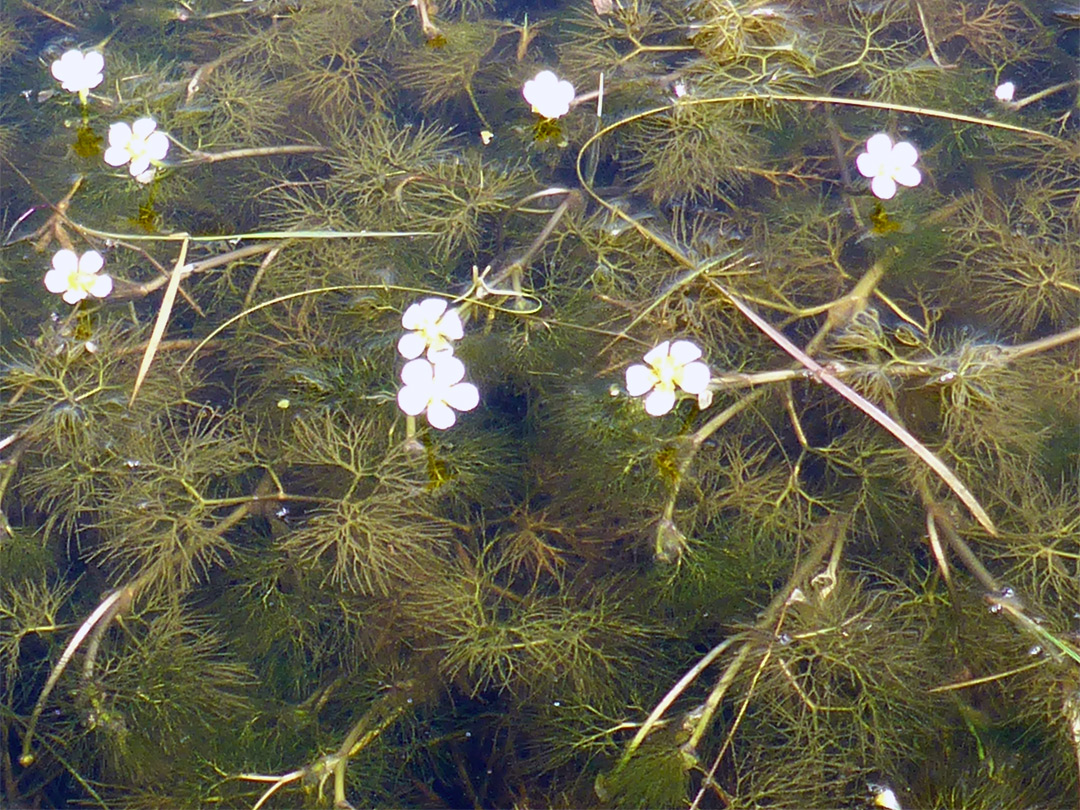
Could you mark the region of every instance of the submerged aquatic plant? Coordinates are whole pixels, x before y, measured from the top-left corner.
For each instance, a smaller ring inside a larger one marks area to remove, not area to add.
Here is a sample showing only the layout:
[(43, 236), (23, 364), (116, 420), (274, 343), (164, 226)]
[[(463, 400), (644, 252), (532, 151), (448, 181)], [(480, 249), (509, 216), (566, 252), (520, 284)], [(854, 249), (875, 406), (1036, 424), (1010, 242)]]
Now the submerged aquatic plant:
[[(2, 776), (15, 804), (287, 806), (299, 802), (385, 806), (854, 806), (892, 791), (901, 806), (1052, 805), (1080, 777), (1075, 626), (1078, 457), (1077, 196), (1075, 78), (1061, 66), (1061, 21), (1010, 1), (818, 3), (812, 16), (787, 6), (717, 2), (551, 5), (509, 22), (492, 18), (489, 2), (327, 2), (177, 9), (166, 25), (146, 4), (110, 4), (109, 73), (74, 131), (61, 105), (0, 105), (3, 156), (17, 168), (6, 187), (2, 333), (12, 335), (0, 362), (0, 733), (24, 746)], [(32, 86), (65, 51), (100, 34), (89, 2), (0, 10), (0, 60), (13, 81)], [(146, 181), (167, 155), (184, 166), (140, 187), (103, 176), (100, 140), (109, 121), (128, 121), (105, 154)], [(40, 283), (42, 259), (59, 252), (46, 287), (72, 299), (108, 292), (96, 253), (109, 257), (108, 302), (60, 311)], [(559, 149), (538, 141), (525, 105), (558, 120)], [(36, 61), (10, 58), (22, 41), (47, 43)], [(995, 102), (993, 85), (1013, 80), (1025, 97)], [(556, 97), (532, 97), (538, 71)]]

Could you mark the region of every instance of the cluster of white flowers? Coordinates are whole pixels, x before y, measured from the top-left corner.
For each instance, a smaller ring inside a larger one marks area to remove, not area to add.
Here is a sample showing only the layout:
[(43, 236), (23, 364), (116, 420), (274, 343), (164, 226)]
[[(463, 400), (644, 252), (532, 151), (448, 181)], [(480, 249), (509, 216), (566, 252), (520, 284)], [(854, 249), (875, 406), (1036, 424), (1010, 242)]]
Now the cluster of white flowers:
[[(461, 316), (441, 298), (429, 298), (408, 306), (401, 319), (405, 331), (396, 348), (407, 361), (400, 374), (403, 384), (396, 397), (400, 407), (409, 417), (424, 414), (431, 426), (444, 431), (456, 423), (456, 411), (470, 411), (479, 404), (479, 392), (473, 384), (464, 382), (466, 367), (453, 353), (453, 342), (464, 337)], [(631, 396), (644, 398), (645, 412), (658, 417), (670, 412), (677, 401), (677, 389), (697, 397), (701, 408), (712, 399), (708, 388), (711, 376), (708, 365), (700, 361), (702, 350), (691, 341), (664, 341), (644, 355), (644, 364), (632, 364), (626, 371), (626, 389)], [(128, 165), (130, 173), (138, 182), (147, 183), (155, 176), (155, 166), (164, 159), (171, 143), (152, 118), (144, 117), (131, 123), (118, 122), (111, 125), (104, 161), (113, 167)], [(906, 141), (894, 143), (888, 134), (879, 133), (871, 137), (855, 162), (860, 173), (871, 180), (871, 191), (880, 199), (892, 199), (899, 185), (914, 187), (921, 182), (916, 146)], [(58, 251), (44, 280), (46, 287), (72, 305), (90, 296), (104, 298), (113, 290), (112, 277), (100, 272), (105, 262), (99, 252), (91, 250), (80, 256), (68, 249)], [(85, 106), (90, 90), (103, 82), (104, 58), (98, 51), (69, 50), (51, 64), (51, 72), (64, 89), (77, 94)], [(567, 114), (576, 95), (572, 84), (546, 69), (525, 83), (521, 91), (533, 112), (551, 121)], [(1007, 81), (996, 88), (996, 99), (1010, 103), (1016, 87)], [(681, 83), (674, 89), (678, 99), (687, 92)]]
[(407, 331), (398, 342), (398, 351), (407, 361), (401, 372), (403, 387), (398, 391), (397, 400), (402, 411), (410, 416), (424, 415), (431, 426), (441, 431), (456, 424), (456, 411), (470, 411), (479, 404), (479, 392), (475, 385), (463, 381), (466, 373), (465, 366), (453, 353), (453, 341), (463, 338), (463, 326), (458, 310), (449, 308), (444, 298), (429, 298), (408, 307), (402, 317), (402, 325)]
[[(156, 131), (157, 124), (152, 118), (143, 117), (130, 124), (118, 122), (111, 125), (109, 131), (109, 147), (104, 154), (104, 160), (111, 166), (118, 167), (130, 163), (129, 169), (132, 176), (141, 183), (148, 183), (154, 176), (154, 169), (150, 166), (163, 160), (169, 148), (170, 142), (167, 134)], [(96, 51), (83, 52), (72, 48), (51, 64), (51, 72), (65, 90), (78, 94), (82, 104), (86, 104), (90, 89), (98, 86), (102, 82), (105, 63), (103, 55)]]
[[(169, 136), (157, 130), (157, 125), (153, 118), (146, 117), (135, 120), (131, 125), (124, 122), (113, 123), (109, 129), (109, 146), (102, 157), (108, 165), (117, 167), (129, 164), (129, 172), (139, 183), (149, 183), (155, 175), (156, 167), (166, 157), (170, 144)], [(100, 272), (105, 263), (101, 254), (91, 249), (80, 257), (72, 250), (62, 249), (53, 256), (51, 269), (45, 274), (44, 283), (49, 292), (61, 294), (66, 303), (75, 304), (89, 297), (104, 298), (112, 292), (113, 284), (111, 276)], [(78, 95), (82, 105), (86, 105), (90, 90), (100, 85), (104, 78), (105, 58), (100, 52), (70, 49), (51, 64), (51, 74), (60, 82), (63, 89)]]

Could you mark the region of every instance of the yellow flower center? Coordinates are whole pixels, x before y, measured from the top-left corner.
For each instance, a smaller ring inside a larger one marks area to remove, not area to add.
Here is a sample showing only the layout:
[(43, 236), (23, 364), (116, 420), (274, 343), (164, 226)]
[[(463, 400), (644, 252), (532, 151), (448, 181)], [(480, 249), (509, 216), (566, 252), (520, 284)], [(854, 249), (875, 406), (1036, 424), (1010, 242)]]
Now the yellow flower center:
[(682, 365), (674, 358), (669, 355), (666, 355), (658, 360), (654, 368), (654, 373), (657, 379), (656, 388), (664, 390), (674, 390), (676, 384), (682, 372)]

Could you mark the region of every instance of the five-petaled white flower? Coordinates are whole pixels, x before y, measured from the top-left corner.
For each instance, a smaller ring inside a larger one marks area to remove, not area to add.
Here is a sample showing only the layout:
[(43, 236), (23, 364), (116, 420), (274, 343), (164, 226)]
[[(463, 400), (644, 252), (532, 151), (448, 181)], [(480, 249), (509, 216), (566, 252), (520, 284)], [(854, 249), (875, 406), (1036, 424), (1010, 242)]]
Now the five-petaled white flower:
[(1010, 81), (1006, 81), (995, 88), (995, 97), (999, 102), (1008, 103), (1013, 101), (1015, 94), (1016, 87), (1014, 82)]
[(886, 133), (878, 133), (868, 140), (866, 146), (867, 151), (859, 155), (856, 162), (859, 171), (865, 177), (871, 178), (871, 188), (874, 195), (881, 199), (891, 199), (896, 193), (897, 183), (910, 187), (917, 186), (921, 181), (921, 173), (914, 165), (918, 158), (918, 153), (914, 145), (905, 141), (894, 144)]
[(466, 374), (464, 364), (451, 354), (441, 354), (436, 364), (421, 358), (406, 363), (401, 372), (401, 378), (404, 383), (397, 396), (399, 408), (410, 417), (425, 413), (428, 422), (436, 429), (444, 430), (454, 425), (456, 421), (455, 411), (470, 411), (479, 404), (479, 391), (473, 384), (461, 382)]
[(163, 160), (169, 148), (169, 139), (164, 133), (156, 131), (156, 122), (149, 117), (136, 120), (132, 125), (122, 122), (111, 124), (109, 131), (109, 147), (104, 154), (104, 161), (112, 166), (118, 167), (130, 162), (129, 172), (140, 182), (149, 182), (155, 173), (151, 169), (151, 163)]
[(51, 68), (52, 75), (61, 83), (64, 90), (78, 94), (82, 104), (86, 103), (90, 89), (98, 86), (103, 80), (104, 59), (102, 54), (96, 51), (82, 52), (76, 48), (65, 52), (60, 59), (53, 61)]
[(453, 350), (452, 341), (463, 338), (463, 326), (457, 309), (447, 309), (447, 302), (440, 298), (429, 298), (411, 305), (405, 311), (402, 317), (402, 325), (409, 330), (398, 342), (398, 352), (408, 360), (417, 358), (426, 351), (429, 359), (434, 361), (437, 355), (444, 353), (452, 354)]
[(638, 364), (632, 365), (626, 369), (627, 392), (632, 396), (645, 396), (644, 404), (646, 412), (653, 416), (662, 416), (672, 409), (676, 400), (675, 386), (690, 394), (699, 395), (706, 391), (711, 375), (708, 365), (698, 359), (703, 355), (701, 349), (693, 343), (686, 340), (664, 341), (644, 355), (646, 365)]
[(44, 284), (51, 293), (62, 294), (65, 303), (75, 304), (91, 295), (98, 298), (103, 298), (109, 295), (114, 287), (111, 276), (99, 272), (105, 263), (100, 253), (94, 250), (87, 251), (80, 258), (73, 250), (61, 249), (52, 257), (52, 269), (47, 272), (44, 278)]
[(556, 74), (549, 70), (545, 70), (540, 72), (531, 80), (525, 82), (522, 93), (526, 101), (531, 105), (532, 111), (547, 119), (556, 119), (566, 115), (575, 96), (574, 86), (568, 81), (559, 79)]

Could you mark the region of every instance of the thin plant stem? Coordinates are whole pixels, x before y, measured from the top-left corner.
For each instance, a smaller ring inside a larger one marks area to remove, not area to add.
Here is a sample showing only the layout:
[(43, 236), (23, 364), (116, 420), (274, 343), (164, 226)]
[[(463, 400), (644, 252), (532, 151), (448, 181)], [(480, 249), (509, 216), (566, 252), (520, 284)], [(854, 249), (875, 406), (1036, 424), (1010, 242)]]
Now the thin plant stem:
[(624, 766), (659, 721), (663, 715), (693, 681), (715, 660), (734, 644), (745, 639), (746, 634), (740, 633), (729, 637), (713, 648), (704, 656), (695, 663), (665, 695), (642, 724), (620, 758), (619, 767)]
[(682, 483), (698, 452), (708, 438), (733, 418), (766, 394), (767, 389), (762, 388), (749, 394), (714, 416), (692, 435), (680, 461), (670, 493), (666, 502), (662, 518), (658, 526), (655, 551), (657, 559), (666, 560), (671, 556), (666, 541), (670, 539), (673, 528), (677, 536), (682, 537), (682, 533), (674, 526), (674, 511)]
[(930, 467), (961, 500), (984, 529), (992, 536), (997, 536), (997, 531), (992, 520), (972, 493), (946, 464), (894, 419), (834, 375), (826, 368), (811, 358), (765, 321), (737, 297), (710, 278), (709, 282), (739, 309), (745, 316), (791, 356), (812, 372), (816, 378), (823, 382), (884, 428)]
[[(846, 534), (850, 516), (835, 513), (827, 518), (817, 529), (818, 535), (807, 556), (800, 561), (787, 582), (768, 605), (755, 627), (775, 637), (790, 599), (801, 583), (808, 581), (830, 550), (836, 547), (838, 536)], [(683, 750), (695, 751), (723, 698), (752, 651), (754, 642), (747, 639), (721, 675), (706, 702), (706, 708)], [(738, 713), (728, 730), (725, 740), (716, 756), (703, 784), (691, 805), (692, 809), (699, 806), (707, 787), (711, 782), (720, 762), (730, 745), (748, 706), (751, 696), (765, 664), (771, 655), (772, 643), (770, 643), (763, 655), (754, 678), (748, 689)]]
[(129, 406), (133, 404), (153, 361), (158, 346), (163, 338), (183, 273), (189, 242), (185, 240), (182, 245), (159, 309), (158, 315), (137, 373), (129, 403)]

